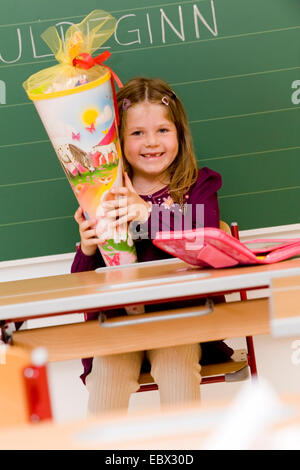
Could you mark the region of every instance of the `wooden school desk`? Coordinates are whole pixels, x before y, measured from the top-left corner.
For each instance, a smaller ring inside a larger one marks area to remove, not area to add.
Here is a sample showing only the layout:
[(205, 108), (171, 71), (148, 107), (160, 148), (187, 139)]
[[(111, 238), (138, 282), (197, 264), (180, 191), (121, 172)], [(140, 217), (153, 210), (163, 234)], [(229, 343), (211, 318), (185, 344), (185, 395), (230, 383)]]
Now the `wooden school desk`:
[[(273, 278), (300, 275), (300, 258), (270, 265), (231, 268), (215, 270), (199, 269), (188, 265), (182, 261), (174, 259), (101, 269), (96, 272), (87, 272), (0, 283), (0, 320), (16, 320), (76, 312), (96, 311), (100, 309), (128, 305), (207, 296), (214, 293), (226, 293), (242, 289), (250, 289), (270, 286)], [(50, 327), (45, 329), (40, 329), (36, 339), (36, 346), (42, 345), (48, 348), (49, 360), (64, 360), (90, 356), (92, 351), (95, 355), (102, 355), (196, 342), (202, 342), (232, 337), (249, 336), (268, 333), (270, 328), (268, 299), (255, 299), (242, 302), (234, 302), (215, 305), (212, 313), (205, 315), (186, 317), (199, 311), (199, 307), (180, 309), (185, 316), (176, 320), (124, 325), (120, 333), (120, 328), (100, 327), (98, 321)], [(26, 338), (33, 330), (25, 330), (13, 334), (16, 344), (26, 346)], [(32, 335), (29, 344), (34, 345)], [(134, 315), (130, 319), (135, 320)]]
[[(105, 456), (112, 458), (113, 453), (117, 464), (117, 457), (123, 456), (122, 450), (198, 450), (209, 450), (219, 426), (230, 414), (234, 406), (233, 402), (218, 402), (212, 404), (192, 405), (161, 410), (154, 409), (135, 411), (129, 414), (113, 412), (99, 418), (89, 418), (85, 420), (62, 423), (47, 422), (0, 429), (0, 450), (106, 450)], [(245, 439), (249, 444), (241, 449), (272, 450), (278, 450), (288, 443), (286, 438), (278, 441), (278, 433), (287, 432), (298, 435), (300, 431), (300, 396), (291, 396), (279, 397), (273, 412), (274, 419), (261, 419), (262, 423), (261, 427), (250, 429), (250, 435), (255, 433), (255, 437)], [(237, 445), (237, 439), (234, 435), (230, 444), (226, 450), (241, 450)], [(236, 428), (234, 433), (248, 434), (246, 421), (245, 426), (240, 429)], [(288, 450), (299, 450), (299, 442), (294, 441)], [(241, 411), (242, 416), (248, 413), (244, 407)]]

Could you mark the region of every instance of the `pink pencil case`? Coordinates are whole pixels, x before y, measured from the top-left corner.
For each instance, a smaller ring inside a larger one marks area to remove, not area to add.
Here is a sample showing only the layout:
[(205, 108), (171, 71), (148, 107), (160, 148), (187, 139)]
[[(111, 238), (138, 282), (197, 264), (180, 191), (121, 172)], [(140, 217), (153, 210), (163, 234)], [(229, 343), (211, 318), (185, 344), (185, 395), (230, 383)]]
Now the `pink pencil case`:
[(221, 230), (216, 228), (199, 228), (193, 230), (166, 232), (158, 232), (155, 239), (153, 241), (154, 245), (172, 255), (181, 259), (189, 264), (198, 266), (207, 267), (220, 268), (241, 265), (268, 264), (279, 262), (291, 258), (300, 254), (300, 239), (258, 239), (247, 241), (246, 245), (237, 239)]

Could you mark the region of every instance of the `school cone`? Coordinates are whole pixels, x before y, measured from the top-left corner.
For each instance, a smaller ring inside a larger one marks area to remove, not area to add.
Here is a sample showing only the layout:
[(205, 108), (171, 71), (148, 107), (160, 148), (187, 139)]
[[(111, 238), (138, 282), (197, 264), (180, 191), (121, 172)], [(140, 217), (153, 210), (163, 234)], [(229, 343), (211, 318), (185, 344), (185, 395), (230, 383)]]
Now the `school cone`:
[[(122, 185), (122, 161), (121, 148), (118, 133), (118, 112), (114, 80), (119, 86), (123, 86), (115, 73), (102, 63), (110, 56), (108, 50), (96, 57), (90, 56), (91, 51), (96, 50), (110, 37), (114, 30), (117, 21), (108, 13), (100, 10), (94, 10), (81, 23), (68, 28), (63, 44), (55, 27), (48, 28), (41, 36), (49, 46), (60, 64), (40, 71), (28, 78), (23, 85), (29, 97), (33, 102), (47, 132), (55, 151), (79, 204), (83, 208), (86, 219), (97, 218), (96, 230), (100, 230), (107, 225), (100, 205), (108, 196), (111, 187)], [(112, 266), (137, 262), (135, 247), (126, 226), (119, 229), (115, 230), (111, 238), (99, 247), (106, 266)], [(133, 308), (133, 313), (142, 313), (143, 309)], [(127, 313), (131, 313), (130, 307)]]

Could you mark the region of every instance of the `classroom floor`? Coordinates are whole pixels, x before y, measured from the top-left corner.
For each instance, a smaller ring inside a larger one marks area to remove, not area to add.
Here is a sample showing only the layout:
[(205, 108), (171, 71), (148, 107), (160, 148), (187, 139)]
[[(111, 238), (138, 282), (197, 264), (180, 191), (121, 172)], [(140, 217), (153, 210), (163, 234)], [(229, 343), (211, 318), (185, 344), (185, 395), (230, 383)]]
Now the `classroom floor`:
[[(268, 335), (262, 335), (254, 338), (258, 372), (259, 376), (267, 380), (277, 394), (300, 394), (300, 382), (299, 378), (300, 366), (300, 341), (296, 338), (284, 338), (276, 339)], [(86, 415), (87, 397), (87, 392), (79, 377), (82, 371), (81, 361), (79, 360), (49, 364), (49, 378), (54, 418), (58, 423), (70, 420), (84, 419)], [(209, 403), (220, 400), (229, 400), (235, 396), (244, 382), (226, 383), (206, 384), (201, 386), (202, 403)], [(159, 409), (159, 393), (155, 391), (146, 392), (133, 394), (130, 403), (129, 412), (150, 407)], [(237, 349), (245, 348), (245, 338), (240, 338), (233, 340), (227, 340), (227, 344)]]

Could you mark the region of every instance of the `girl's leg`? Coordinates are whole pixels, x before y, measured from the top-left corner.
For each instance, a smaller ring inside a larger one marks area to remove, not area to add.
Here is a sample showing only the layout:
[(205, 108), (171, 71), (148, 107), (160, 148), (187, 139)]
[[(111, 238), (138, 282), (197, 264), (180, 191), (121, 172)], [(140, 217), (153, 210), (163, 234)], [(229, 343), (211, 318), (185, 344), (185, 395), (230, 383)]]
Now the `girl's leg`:
[(127, 409), (129, 403), (130, 395), (138, 390), (140, 385), (138, 381), (140, 374), (141, 367), (144, 356), (144, 351), (135, 352), (115, 355), (96, 357), (93, 360), (93, 365), (91, 373), (87, 376), (86, 383), (89, 392), (88, 407), (88, 414), (97, 414), (112, 410), (123, 409)]
[(200, 401), (200, 386), (201, 378), (200, 371), (201, 367), (199, 363), (201, 356), (201, 348), (200, 344), (190, 344), (147, 351), (147, 356), (151, 363), (151, 374), (155, 381), (159, 387), (161, 405), (165, 405), (170, 406), (179, 404), (185, 402)]

